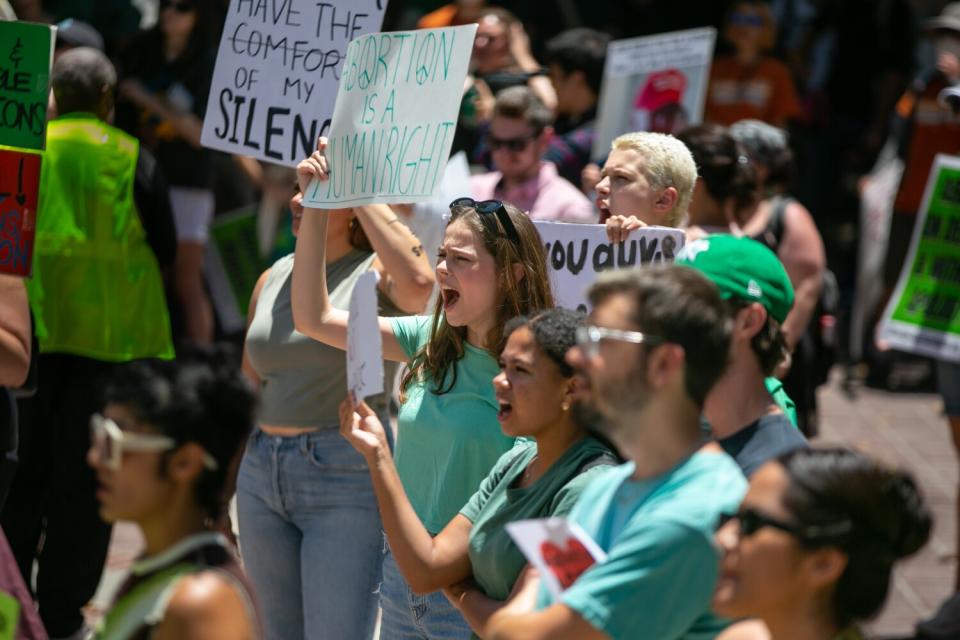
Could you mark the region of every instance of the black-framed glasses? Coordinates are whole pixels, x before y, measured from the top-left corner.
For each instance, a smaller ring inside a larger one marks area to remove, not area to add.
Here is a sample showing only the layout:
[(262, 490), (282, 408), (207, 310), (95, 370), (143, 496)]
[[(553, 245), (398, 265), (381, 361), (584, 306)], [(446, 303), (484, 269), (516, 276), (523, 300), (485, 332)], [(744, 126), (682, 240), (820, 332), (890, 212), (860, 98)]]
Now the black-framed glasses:
[(497, 151), (504, 147), (512, 152), (520, 152), (527, 148), (528, 145), (539, 136), (539, 132), (522, 137), (504, 139), (498, 138), (489, 133), (486, 137), (486, 143), (490, 151)]
[(511, 241), (519, 248), (521, 244), (519, 234), (510, 217), (506, 208), (500, 200), (492, 200), (476, 201), (472, 198), (468, 197), (461, 197), (450, 203), (449, 208), (453, 209), (456, 207), (469, 207), (481, 214), (481, 218), (486, 215), (495, 215), (497, 219), (502, 227), (507, 238)]
[(595, 358), (599, 353), (601, 340), (608, 339), (639, 344), (658, 344), (664, 342), (662, 337), (635, 331), (618, 330), (590, 325), (576, 327), (576, 339), (578, 347), (582, 349), (588, 358)]
[(752, 508), (745, 508), (734, 514), (722, 514), (717, 526), (718, 530), (732, 520), (737, 520), (739, 537), (744, 538), (751, 536), (767, 526), (787, 533), (808, 544), (819, 544), (835, 541), (850, 533), (852, 526), (850, 521), (844, 520), (828, 525), (814, 525), (806, 526), (789, 522), (770, 516)]
[(171, 8), (178, 13), (183, 14), (189, 13), (195, 10), (195, 5), (191, 2), (182, 0), (178, 1), (170, 0), (161, 0), (160, 5), (160, 9), (161, 11), (167, 8)]

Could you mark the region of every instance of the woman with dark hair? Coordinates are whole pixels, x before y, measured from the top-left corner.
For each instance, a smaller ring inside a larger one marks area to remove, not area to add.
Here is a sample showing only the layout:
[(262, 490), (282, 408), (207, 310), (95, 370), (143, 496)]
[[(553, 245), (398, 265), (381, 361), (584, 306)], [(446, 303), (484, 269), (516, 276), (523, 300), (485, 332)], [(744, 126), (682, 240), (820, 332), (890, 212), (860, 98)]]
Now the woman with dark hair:
[(704, 124), (685, 129), (678, 137), (690, 150), (698, 168), (698, 178), (688, 212), (688, 234), (691, 238), (712, 233), (733, 233), (740, 235), (740, 228), (752, 215), (758, 201), (758, 185), (756, 173), (743, 149), (733, 138), (723, 126)]
[[(295, 258), (292, 253), (276, 261), (259, 279), (251, 299), (243, 370), (261, 393), (257, 427), (250, 439), (238, 472), (237, 505), (240, 540), (245, 566), (259, 594), (268, 638), (282, 640), (371, 637), (375, 626), (382, 559), (381, 525), (371, 482), (363, 459), (338, 435), (338, 406), (347, 389), (346, 360), (342, 350), (316, 341), (295, 330), (291, 307), (291, 280)], [(433, 271), (416, 238), (385, 205), (374, 205), (333, 217), (326, 237), (324, 270), (333, 306), (346, 310), (357, 279), (369, 270), (379, 274), (378, 295), (380, 315), (393, 316), (422, 311), (433, 288)], [(298, 235), (303, 212), (299, 187), (290, 202), (294, 237)], [(387, 421), (390, 392), (370, 397), (371, 409)]]
[(197, 353), (174, 362), (141, 362), (125, 367), (107, 387), (105, 408), (91, 418), (91, 443), (87, 461), (96, 470), (101, 517), (108, 521), (134, 521), (145, 539), (145, 554), (137, 560), (94, 637), (103, 639), (173, 637), (243, 640), (262, 637), (252, 594), (228, 541), (212, 529), (223, 508), (228, 471), (252, 425), (255, 399), (227, 351)]
[(173, 288), (184, 318), (186, 337), (195, 344), (207, 344), (213, 339), (214, 325), (213, 311), (205, 290), (202, 277), (203, 254), (214, 209), (210, 152), (201, 147), (200, 139), (215, 60), (214, 3), (204, 0), (161, 0), (159, 19), (155, 27), (141, 35), (121, 57), (116, 120), (120, 127), (134, 135), (155, 157), (169, 185), (170, 201), (176, 225), (178, 245), (173, 270)]
[(500, 355), (500, 373), (492, 380), (500, 410), (497, 417), (506, 436), (529, 438), (503, 455), (457, 515), (434, 537), (422, 526), (397, 475), (384, 427), (365, 402), (355, 407), (349, 398), (341, 406), (341, 432), (365, 458), (372, 475), (386, 535), (401, 572), (417, 593), (428, 593), (442, 589), (464, 615), (476, 633), (481, 633), (488, 619), (506, 600), (527, 562), (504, 528), (509, 521), (567, 515), (588, 482), (598, 473), (619, 461), (605, 444), (587, 434), (571, 417), (570, 407), (576, 386), (574, 371), (565, 360), (566, 352), (576, 345), (577, 330), (584, 325), (583, 314), (560, 308), (548, 310), (530, 319), (523, 317), (512, 320), (505, 328), (506, 343)]
[[(385, 360), (410, 363), (402, 382), (396, 462), (398, 476), (422, 525), (433, 535), (439, 534), (471, 497), (498, 459), (513, 446), (513, 439), (502, 433), (497, 422), (498, 405), (490, 381), (498, 371), (495, 355), (502, 350), (506, 322), (517, 315), (531, 315), (553, 306), (543, 243), (530, 218), (516, 207), (496, 201), (477, 202), (464, 197), (451, 204), (452, 215), (439, 252), (436, 274), (441, 293), (431, 316), (378, 319)], [(343, 213), (306, 209), (297, 243), (292, 284), (292, 306), (296, 330), (320, 342), (342, 349), (346, 347), (348, 313), (331, 305), (325, 269), (328, 228)], [(402, 577), (389, 552), (384, 558), (382, 595), (382, 638), (443, 633), (445, 638), (469, 636), (470, 630), (463, 618), (441, 594), (422, 597), (414, 594)], [(325, 180), (329, 177), (325, 148), (327, 139), (321, 138), (317, 150), (297, 167), (302, 190), (314, 179)]]
[[(733, 618), (757, 617), (765, 624), (773, 639), (833, 640), (860, 637), (855, 625), (876, 615), (886, 599), (894, 562), (915, 553), (928, 541), (933, 518), (912, 477), (847, 449), (797, 450), (765, 464), (751, 478), (749, 490), (736, 514), (717, 530), (716, 539), (724, 554), (713, 600), (714, 611)], [(736, 624), (728, 632), (731, 639), (736, 632)]]

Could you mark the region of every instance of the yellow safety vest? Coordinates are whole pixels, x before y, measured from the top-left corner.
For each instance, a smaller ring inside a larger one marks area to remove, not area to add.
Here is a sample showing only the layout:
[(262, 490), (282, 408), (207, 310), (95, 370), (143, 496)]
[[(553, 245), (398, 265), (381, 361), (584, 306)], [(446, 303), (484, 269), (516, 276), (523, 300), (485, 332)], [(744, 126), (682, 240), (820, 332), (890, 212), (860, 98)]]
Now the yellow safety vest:
[(139, 141), (89, 114), (71, 114), (49, 122), (41, 175), (32, 278), (28, 282), (28, 292), (41, 353), (57, 352), (116, 362), (152, 357), (169, 358), (174, 357), (168, 313), (159, 266), (149, 246), (135, 206), (133, 194)]

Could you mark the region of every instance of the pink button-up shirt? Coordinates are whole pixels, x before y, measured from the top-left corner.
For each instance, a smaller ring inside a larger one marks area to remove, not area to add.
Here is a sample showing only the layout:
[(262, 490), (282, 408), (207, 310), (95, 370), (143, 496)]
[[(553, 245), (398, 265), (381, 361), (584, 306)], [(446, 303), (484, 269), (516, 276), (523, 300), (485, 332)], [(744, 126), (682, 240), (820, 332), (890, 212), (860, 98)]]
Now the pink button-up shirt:
[(504, 188), (499, 170), (470, 177), (472, 197), (476, 200), (496, 199), (510, 203), (527, 212), (531, 219), (579, 223), (597, 223), (597, 215), (591, 202), (577, 188), (559, 175), (554, 164), (550, 162), (542, 162), (539, 173), (527, 182), (510, 188)]

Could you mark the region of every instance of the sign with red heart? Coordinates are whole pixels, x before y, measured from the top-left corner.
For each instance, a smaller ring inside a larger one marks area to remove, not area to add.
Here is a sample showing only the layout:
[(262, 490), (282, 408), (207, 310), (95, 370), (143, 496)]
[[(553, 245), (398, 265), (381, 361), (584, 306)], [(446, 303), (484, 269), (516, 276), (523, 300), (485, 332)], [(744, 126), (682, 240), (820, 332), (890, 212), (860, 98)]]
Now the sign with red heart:
[(566, 589), (575, 582), (577, 578), (596, 562), (583, 544), (575, 538), (567, 538), (565, 547), (560, 546), (549, 540), (541, 542), (540, 550), (545, 562), (560, 583), (562, 589)]

